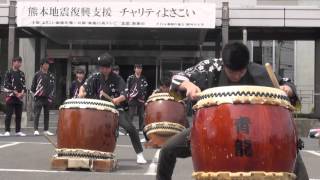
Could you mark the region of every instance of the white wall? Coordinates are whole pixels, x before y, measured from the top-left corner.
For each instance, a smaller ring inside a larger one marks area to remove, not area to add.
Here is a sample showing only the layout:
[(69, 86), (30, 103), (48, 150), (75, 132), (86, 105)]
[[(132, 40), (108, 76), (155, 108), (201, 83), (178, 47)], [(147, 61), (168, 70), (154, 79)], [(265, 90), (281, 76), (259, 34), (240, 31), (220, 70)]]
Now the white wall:
[[(229, 2), (230, 7), (231, 6), (240, 7), (252, 7), (256, 5), (257, 0), (152, 0), (152, 2), (187, 2), (185, 3), (192, 2), (197, 2), (212, 3), (216, 3), (218, 7), (222, 5), (222, 2)], [(97, 2), (101, 1), (108, 2), (151, 2), (150, 0), (94, 0)], [(89, 0), (46, 0), (49, 1), (63, 2), (74, 1), (74, 2), (81, 1), (91, 1)], [(44, 1), (42, 0), (27, 0), (30, 1)], [(19, 1), (25, 1), (23, 0), (16, 0)], [(3, 1), (5, 0), (1, 0)]]
[(9, 6), (7, 5), (2, 5), (0, 2), (0, 24), (8, 24), (9, 8)]
[(298, 5), (298, 0), (257, 0), (257, 5), (270, 5), (274, 6), (281, 5)]
[(8, 0), (0, 0), (0, 4), (9, 4)]
[(320, 1), (318, 0), (257, 0), (257, 5), (264, 5), (279, 6), (283, 5), (288, 6), (320, 6)]
[(299, 94), (302, 101), (302, 107), (301, 112), (304, 113), (309, 113), (311, 112), (313, 107), (314, 107), (314, 99), (313, 95), (314, 91), (314, 79), (315, 73), (314, 75), (315, 53), (315, 42), (313, 41), (296, 41), (295, 44), (295, 83), (297, 88), (298, 94)]

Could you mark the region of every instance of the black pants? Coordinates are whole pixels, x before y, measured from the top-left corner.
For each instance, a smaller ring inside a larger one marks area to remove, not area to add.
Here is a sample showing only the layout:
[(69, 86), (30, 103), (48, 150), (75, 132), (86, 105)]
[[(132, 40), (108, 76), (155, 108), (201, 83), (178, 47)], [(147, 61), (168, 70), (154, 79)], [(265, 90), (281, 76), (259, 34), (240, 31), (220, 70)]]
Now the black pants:
[(36, 98), (34, 104), (34, 130), (38, 130), (39, 120), (40, 114), (43, 106), (44, 114), (44, 131), (47, 131), (49, 128), (49, 108), (50, 104), (47, 98)]
[(130, 139), (134, 149), (137, 154), (143, 152), (142, 146), (140, 140), (139, 135), (136, 129), (130, 120), (129, 122), (128, 119), (126, 117), (126, 113), (123, 111), (119, 111), (119, 126), (126, 130), (126, 131), (129, 135)]
[(7, 102), (6, 104), (7, 108), (6, 109), (5, 126), (5, 131), (10, 132), (11, 120), (14, 110), (15, 112), (15, 119), (16, 127), (15, 125), (16, 131), (16, 132), (20, 132), (21, 128), (21, 122), (22, 110), (23, 104), (20, 102)]
[(298, 154), (295, 166), (294, 173), (296, 174), (297, 178), (296, 180), (309, 180), (308, 174), (306, 168), (299, 152)]
[[(169, 141), (162, 147), (159, 158), (156, 179), (159, 180), (171, 180), (171, 179), (176, 162), (176, 158), (183, 158), (190, 157), (191, 155), (189, 136), (190, 134), (190, 129), (185, 130), (179, 134), (169, 139)], [(298, 153), (297, 161), (296, 161), (294, 173), (296, 174), (297, 178), (297, 180), (309, 180), (308, 175), (302, 159), (300, 155), (300, 153)]]
[(139, 118), (139, 131), (142, 131), (144, 127), (144, 103), (138, 102), (133, 103), (135, 104), (130, 104), (129, 107), (129, 118), (132, 123), (135, 114), (137, 113), (137, 114)]

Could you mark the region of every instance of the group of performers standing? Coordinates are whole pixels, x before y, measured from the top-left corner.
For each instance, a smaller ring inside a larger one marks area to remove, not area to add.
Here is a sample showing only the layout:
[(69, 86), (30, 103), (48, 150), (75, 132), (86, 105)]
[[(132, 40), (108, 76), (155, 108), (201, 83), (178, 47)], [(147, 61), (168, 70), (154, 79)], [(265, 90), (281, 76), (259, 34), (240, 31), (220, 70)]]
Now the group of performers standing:
[[(16, 136), (26, 136), (26, 134), (21, 131), (21, 123), (23, 103), (23, 99), (27, 92), (27, 89), (25, 83), (25, 76), (24, 72), (20, 70), (22, 63), (22, 57), (17, 57), (12, 59), (12, 66), (6, 73), (4, 79), (4, 86), (3, 90), (6, 94), (5, 102), (6, 102), (5, 132), (5, 133), (0, 136), (10, 136), (11, 134), (10, 130), (11, 120), (14, 111), (15, 112)], [(34, 127), (34, 135), (39, 135), (38, 127), (39, 123), (39, 119), (42, 107), (44, 110), (44, 135), (55, 135), (49, 131), (49, 108), (52, 101), (54, 97), (55, 89), (55, 78), (53, 74), (49, 72), (49, 67), (50, 62), (46, 59), (42, 59), (40, 63), (40, 70), (34, 75), (31, 87), (31, 92), (34, 97), (34, 106), (33, 110), (34, 116), (33, 115)]]

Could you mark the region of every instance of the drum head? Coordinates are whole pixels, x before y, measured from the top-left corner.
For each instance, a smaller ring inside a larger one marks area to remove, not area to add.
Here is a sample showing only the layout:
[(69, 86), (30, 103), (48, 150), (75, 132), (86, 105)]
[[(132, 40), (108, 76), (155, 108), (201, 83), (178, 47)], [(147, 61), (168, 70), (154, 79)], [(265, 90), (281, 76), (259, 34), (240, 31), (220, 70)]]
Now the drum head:
[(198, 103), (192, 108), (197, 109), (210, 106), (225, 104), (266, 104), (271, 105), (282, 106), (291, 110), (294, 110), (294, 107), (290, 103), (289, 99), (285, 92), (279, 89), (269, 87), (259, 86), (222, 86), (220, 87), (212, 88), (204, 90), (201, 94)]
[(174, 101), (174, 97), (170, 96), (170, 94), (168, 93), (155, 93), (153, 94), (148, 98), (147, 103), (154, 102), (152, 101), (165, 100), (170, 100)]
[(85, 109), (93, 109), (105, 111), (110, 111), (117, 114), (119, 113), (116, 109), (114, 104), (110, 102), (102, 100), (93, 99), (79, 98), (76, 98), (72, 99), (68, 99), (61, 105), (59, 109), (78, 109), (76, 108)]

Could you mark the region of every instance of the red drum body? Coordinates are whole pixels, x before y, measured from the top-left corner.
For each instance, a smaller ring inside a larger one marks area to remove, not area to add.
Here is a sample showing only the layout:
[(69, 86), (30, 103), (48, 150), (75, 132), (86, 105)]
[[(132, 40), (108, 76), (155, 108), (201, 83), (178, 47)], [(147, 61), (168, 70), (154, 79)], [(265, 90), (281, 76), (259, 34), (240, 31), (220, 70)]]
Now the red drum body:
[(275, 173), (268, 174), (268, 172), (284, 172), (286, 176), (294, 177), (293, 173), (297, 152), (297, 137), (291, 111), (292, 108), (285, 93), (278, 89), (266, 87), (252, 86), (230, 86), (209, 89), (202, 92), (201, 98), (195, 106), (197, 110), (193, 123), (191, 135), (192, 158), (195, 172), (193, 176), (197, 179), (204, 179), (204, 176), (218, 176), (219, 172), (226, 171), (231, 173), (240, 172), (250, 172), (261, 171), (265, 172), (263, 176), (276, 176)]
[(145, 126), (144, 130), (149, 139), (152, 143), (156, 145), (161, 146), (165, 143), (167, 139), (185, 129), (185, 125), (187, 124), (187, 120), (185, 108), (183, 103), (174, 100), (174, 98), (167, 93), (156, 93), (151, 95), (148, 100), (145, 107)]
[(65, 101), (63, 105), (60, 108), (59, 114), (58, 131), (57, 141), (59, 149), (68, 149), (73, 152), (73, 150), (92, 150), (90, 151), (84, 152), (84, 154), (97, 151), (104, 152), (113, 153), (115, 149), (116, 141), (116, 130), (118, 126), (118, 113), (113, 104), (106, 101), (90, 99), (70, 99)]

